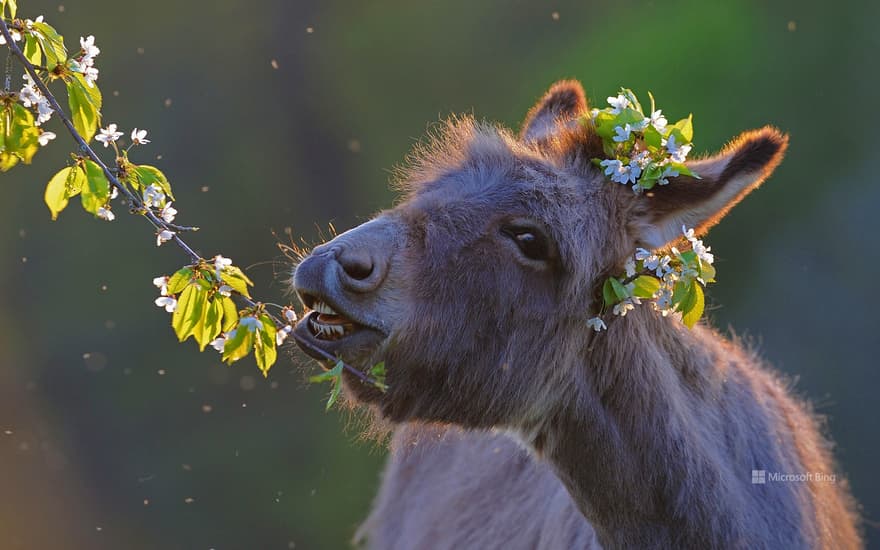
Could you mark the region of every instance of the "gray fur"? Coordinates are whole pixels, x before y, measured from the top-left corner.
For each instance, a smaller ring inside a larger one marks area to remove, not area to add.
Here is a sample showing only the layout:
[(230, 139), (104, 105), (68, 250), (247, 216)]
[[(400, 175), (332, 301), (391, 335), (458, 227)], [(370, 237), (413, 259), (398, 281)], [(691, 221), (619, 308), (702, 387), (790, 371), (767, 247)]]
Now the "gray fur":
[[(595, 533), (604, 548), (860, 548), (855, 506), (810, 408), (793, 397), (784, 383), (747, 351), (702, 324), (692, 330), (646, 306), (608, 322), (608, 331), (594, 335), (584, 323), (600, 307), (600, 284), (609, 274), (622, 272), (623, 260), (638, 246), (666, 246), (684, 220), (703, 234), (746, 194), (758, 186), (780, 161), (788, 139), (771, 127), (743, 134), (716, 156), (696, 162), (705, 180), (682, 178), (639, 197), (627, 187), (608, 182), (589, 160), (601, 154), (595, 134), (571, 121), (587, 110), (579, 84), (558, 84), (529, 115), (539, 129), (523, 128), (523, 140), (500, 128), (465, 118), (451, 120), (434, 139), (417, 149), (399, 176), (405, 200), (393, 209), (318, 248), (298, 268), (294, 282), (300, 294), (320, 296), (339, 311), (375, 329), (349, 345), (341, 341), (333, 352), (364, 368), (384, 359), (390, 388), (384, 395), (348, 377), (348, 394), (400, 426), (375, 510), (359, 532), (372, 548), (589, 548)], [(531, 223), (549, 236), (553, 248), (546, 263), (526, 259), (501, 228), (510, 224)], [(788, 473), (816, 472), (836, 476), (836, 480), (752, 485), (751, 470)], [(515, 434), (529, 454), (500, 432)], [(363, 278), (344, 266), (354, 263), (366, 274)], [(547, 135), (548, 119), (556, 129)]]

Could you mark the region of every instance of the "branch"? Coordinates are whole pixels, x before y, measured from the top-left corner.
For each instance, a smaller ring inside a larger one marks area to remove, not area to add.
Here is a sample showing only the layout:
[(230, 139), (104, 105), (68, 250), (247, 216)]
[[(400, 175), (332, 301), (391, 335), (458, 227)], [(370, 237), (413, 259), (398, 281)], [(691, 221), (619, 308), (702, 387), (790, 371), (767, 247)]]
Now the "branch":
[[(12, 37), (5, 20), (0, 16), (0, 32), (5, 39), (7, 46), (13, 55), (21, 64), (79, 146), (83, 153), (100, 167), (109, 182), (133, 205), (135, 210), (142, 213), (156, 229), (166, 229), (174, 232), (171, 240), (187, 254), (192, 261), (196, 264), (204, 260), (176, 233), (180, 231), (197, 231), (198, 227), (187, 227), (166, 222), (145, 205), (142, 199), (132, 192), (116, 178), (115, 171), (108, 167), (78, 132), (70, 119), (36, 71)], [(302, 346), (322, 356), (329, 361), (338, 362), (342, 360), (294, 334), (295, 340)], [(365, 383), (379, 387), (379, 382), (372, 377), (358, 369), (342, 361), (343, 368)], [(236, 292), (242, 302), (251, 307), (257, 307), (261, 304)], [(278, 328), (287, 325), (280, 318), (266, 312)]]

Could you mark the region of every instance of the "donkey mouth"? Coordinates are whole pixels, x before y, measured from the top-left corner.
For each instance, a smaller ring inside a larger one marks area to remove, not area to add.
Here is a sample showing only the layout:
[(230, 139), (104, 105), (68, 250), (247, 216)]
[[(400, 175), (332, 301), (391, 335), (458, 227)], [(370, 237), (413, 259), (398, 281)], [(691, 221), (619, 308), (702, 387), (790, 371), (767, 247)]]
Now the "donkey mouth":
[(294, 332), (298, 345), (313, 358), (325, 361), (341, 358), (349, 360), (354, 359), (353, 355), (375, 348), (385, 337), (381, 332), (357, 320), (352, 314), (340, 312), (340, 308), (332, 306), (323, 299), (310, 294), (301, 294), (301, 300), (310, 311), (297, 323)]
[(308, 322), (309, 328), (313, 336), (318, 340), (331, 341), (336, 341), (364, 327), (344, 315), (337, 312), (323, 301), (315, 301), (311, 307), (313, 311), (308, 317)]

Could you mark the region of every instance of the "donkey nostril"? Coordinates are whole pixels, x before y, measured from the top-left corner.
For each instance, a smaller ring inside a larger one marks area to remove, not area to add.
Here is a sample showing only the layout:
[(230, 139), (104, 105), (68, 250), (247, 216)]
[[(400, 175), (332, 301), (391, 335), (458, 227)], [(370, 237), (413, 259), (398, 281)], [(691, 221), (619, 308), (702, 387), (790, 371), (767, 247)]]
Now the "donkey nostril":
[(345, 252), (338, 257), (338, 260), (346, 274), (353, 279), (360, 281), (368, 278), (373, 273), (373, 263), (369, 255), (347, 252)]

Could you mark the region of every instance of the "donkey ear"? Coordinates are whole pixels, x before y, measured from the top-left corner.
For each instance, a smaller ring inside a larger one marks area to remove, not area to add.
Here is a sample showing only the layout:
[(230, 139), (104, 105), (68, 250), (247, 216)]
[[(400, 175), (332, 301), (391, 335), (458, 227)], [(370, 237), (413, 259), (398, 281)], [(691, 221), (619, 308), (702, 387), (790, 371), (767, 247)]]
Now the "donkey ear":
[(536, 142), (544, 139), (553, 134), (557, 123), (562, 120), (569, 120), (574, 118), (587, 110), (587, 103), (583, 88), (579, 82), (571, 80), (563, 80), (554, 84), (543, 97), (527, 114), (521, 130), (521, 141), (526, 142)]
[(670, 180), (668, 185), (655, 187), (652, 191), (638, 197), (634, 224), (638, 239), (646, 248), (659, 248), (681, 236), (682, 226), (693, 227), (699, 236), (720, 221), (722, 217), (748, 193), (759, 186), (773, 171), (781, 161), (788, 144), (788, 136), (773, 127), (768, 126), (760, 129), (746, 132), (736, 138), (715, 156), (687, 163), (688, 167), (703, 179), (681, 176)]

